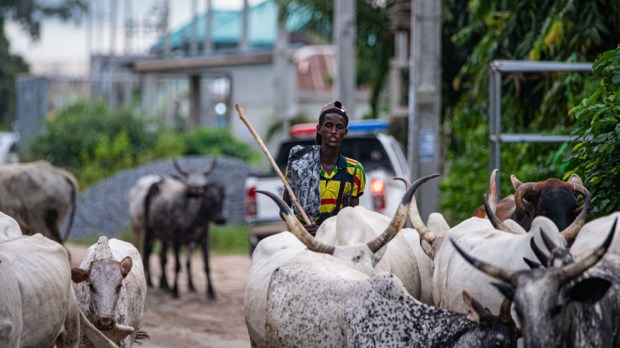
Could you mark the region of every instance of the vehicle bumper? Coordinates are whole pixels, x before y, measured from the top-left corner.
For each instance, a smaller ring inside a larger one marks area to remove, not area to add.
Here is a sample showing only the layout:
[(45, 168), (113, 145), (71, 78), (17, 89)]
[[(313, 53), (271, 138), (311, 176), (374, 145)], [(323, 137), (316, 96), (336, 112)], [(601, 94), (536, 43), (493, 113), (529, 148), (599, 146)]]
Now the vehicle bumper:
[(250, 241), (252, 249), (256, 246), (260, 240), (277, 233), (284, 231), (288, 231), (289, 229), (287, 225), (284, 221), (278, 220), (279, 221), (259, 222), (253, 222), (249, 224), (249, 231)]

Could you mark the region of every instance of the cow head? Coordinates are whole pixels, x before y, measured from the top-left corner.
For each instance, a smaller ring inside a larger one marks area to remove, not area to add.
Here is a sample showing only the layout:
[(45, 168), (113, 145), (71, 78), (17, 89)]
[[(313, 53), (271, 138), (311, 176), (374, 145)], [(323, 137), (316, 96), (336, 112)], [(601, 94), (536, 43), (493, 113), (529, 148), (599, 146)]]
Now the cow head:
[(469, 347), (473, 346), (478, 347), (517, 347), (517, 342), (518, 330), (510, 312), (512, 302), (505, 298), (500, 307), (500, 312), (498, 317), (485, 308), (466, 291), (463, 291), (463, 299), (467, 307), (467, 318), (477, 324), (476, 330), (472, 330), (465, 333), (459, 340), (456, 346), (459, 347), (464, 346)]
[(286, 222), (291, 232), (312, 251), (329, 254), (348, 263), (354, 268), (366, 274), (370, 274), (376, 264), (380, 259), (384, 250), (381, 249), (395, 237), (398, 232), (403, 228), (407, 215), (409, 205), (418, 187), (423, 183), (439, 175), (435, 174), (423, 177), (415, 181), (403, 196), (401, 203), (387, 228), (378, 236), (374, 239), (364, 244), (348, 246), (334, 246), (323, 242), (313, 237), (295, 216), (292, 211), (280, 197), (268, 191), (254, 191), (267, 195), (278, 204), (281, 216)]
[(570, 329), (569, 322), (574, 315), (574, 311), (579, 309), (579, 304), (593, 305), (603, 297), (611, 285), (608, 280), (594, 276), (581, 277), (589, 268), (593, 266), (603, 257), (612, 241), (617, 221), (614, 221), (612, 228), (602, 245), (586, 257), (578, 261), (562, 265), (551, 258), (548, 262), (549, 267), (540, 267), (525, 271), (512, 272), (497, 267), (473, 257), (460, 248), (454, 240), (450, 239), (457, 251), (471, 264), (488, 275), (502, 281), (493, 284), (508, 298), (513, 300), (521, 323), (525, 347), (561, 347), (565, 346), (566, 335)]
[(535, 217), (540, 215), (545, 216), (552, 220), (560, 230), (564, 230), (571, 225), (578, 215), (580, 211), (578, 206), (577, 197), (581, 194), (584, 198), (584, 208), (586, 216), (588, 207), (585, 202), (586, 200), (589, 204), (589, 191), (584, 187), (580, 178), (577, 174), (572, 174), (566, 182), (553, 178), (538, 182), (521, 183), (514, 175), (511, 175), (511, 180), (515, 190), (515, 205), (514, 220), (518, 222), (528, 231), (532, 221)]
[(123, 285), (123, 281), (132, 268), (132, 261), (131, 257), (127, 256), (120, 262), (110, 259), (93, 260), (90, 264), (88, 269), (72, 268), (72, 280), (76, 283), (87, 282), (90, 292), (90, 303), (91, 309), (95, 314), (93, 325), (102, 331), (115, 329), (116, 323), (115, 313), (121, 289)]
[(210, 183), (205, 186), (204, 197), (204, 201), (207, 206), (206, 210), (208, 215), (208, 220), (212, 221), (217, 224), (221, 225), (226, 223), (227, 221), (223, 214), (223, 208), (225, 196), (225, 191), (224, 187), (218, 184)]
[[(573, 241), (581, 228), (585, 223), (589, 209), (590, 195), (587, 189), (582, 185), (579, 177), (574, 173), (566, 183), (554, 178), (539, 182), (522, 183), (512, 174), (511, 179), (516, 190), (514, 197), (515, 207), (513, 218), (525, 230), (530, 230), (534, 218), (540, 215), (545, 216), (555, 223), (564, 239), (569, 243)], [(490, 184), (491, 200), (485, 194), (483, 204), (487, 216), (496, 229), (518, 234), (522, 233), (508, 226), (495, 215), (496, 200), (495, 193), (495, 182), (496, 168), (491, 177)], [(577, 198), (580, 194), (584, 199), (583, 206), (580, 211), (577, 204)]]
[(207, 178), (215, 169), (217, 165), (217, 159), (214, 159), (209, 167), (205, 170), (201, 172), (189, 172), (182, 168), (180, 164), (176, 158), (172, 158), (173, 164), (180, 176), (174, 176), (186, 185), (187, 185), (187, 191), (188, 195), (194, 197), (203, 195), (205, 191), (208, 182)]

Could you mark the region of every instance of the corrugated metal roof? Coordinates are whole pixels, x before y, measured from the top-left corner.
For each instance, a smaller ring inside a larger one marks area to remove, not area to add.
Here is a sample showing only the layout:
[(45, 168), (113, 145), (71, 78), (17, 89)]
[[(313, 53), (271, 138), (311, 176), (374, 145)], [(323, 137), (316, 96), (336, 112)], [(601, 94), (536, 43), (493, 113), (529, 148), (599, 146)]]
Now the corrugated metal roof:
[[(249, 8), (248, 19), (248, 39), (250, 47), (258, 47), (271, 46), (276, 39), (277, 31), (277, 5), (274, 0), (267, 0)], [(212, 16), (213, 21), (212, 30), (212, 41), (215, 47), (236, 45), (241, 38), (242, 10), (224, 10), (212, 9)], [(188, 46), (192, 37), (192, 20), (171, 33), (170, 46), (172, 50)], [(288, 32), (298, 31), (308, 22), (310, 15), (304, 11), (292, 11), (293, 15), (288, 18), (286, 25)], [(197, 40), (200, 46), (204, 43), (206, 28), (206, 12), (196, 17), (197, 25)], [(163, 50), (164, 42), (163, 38), (159, 38), (157, 42), (151, 47), (151, 51), (158, 52)]]

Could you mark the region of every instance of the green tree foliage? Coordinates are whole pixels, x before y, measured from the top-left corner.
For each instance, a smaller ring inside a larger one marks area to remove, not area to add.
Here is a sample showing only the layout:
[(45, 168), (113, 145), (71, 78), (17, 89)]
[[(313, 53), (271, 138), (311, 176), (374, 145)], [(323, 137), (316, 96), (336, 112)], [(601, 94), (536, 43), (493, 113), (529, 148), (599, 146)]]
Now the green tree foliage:
[(584, 183), (592, 195), (592, 216), (599, 216), (608, 214), (620, 208), (620, 143), (620, 48), (604, 52), (595, 62), (593, 66), (594, 74), (592, 81), (597, 87), (592, 95), (582, 100), (571, 112), (577, 120), (571, 134), (576, 137), (569, 159), (570, 170), (567, 175), (574, 172), (584, 175)]
[(210, 129), (201, 127), (183, 136), (185, 147), (184, 155), (208, 155), (234, 157), (250, 163), (257, 163), (260, 158), (259, 154), (248, 145), (234, 138), (231, 134), (229, 128), (222, 128)]
[[(593, 61), (600, 53), (615, 47), (620, 36), (619, 18), (609, 14), (620, 13), (620, 2), (578, 0), (554, 0), (539, 2), (526, 1), (444, 0), (442, 9), (443, 19), (443, 128), (447, 153), (446, 176), (442, 188), (442, 211), (451, 217), (455, 223), (469, 216), (474, 209), (481, 204), (488, 180), (488, 156), (480, 156), (480, 152), (488, 145), (488, 64), (497, 59), (578, 62)], [(541, 128), (548, 134), (567, 134), (576, 120), (569, 112), (583, 96), (586, 73), (547, 73), (529, 74), (515, 73), (503, 75), (501, 128), (503, 133), (539, 133)], [(512, 190), (508, 174), (514, 174), (523, 181), (536, 181), (551, 177), (563, 177), (566, 172), (561, 160), (563, 149), (560, 144), (535, 144), (511, 145), (503, 144), (502, 149), (502, 189), (504, 194)]]
[(15, 82), (18, 74), (28, 72), (29, 68), (27, 64), (22, 58), (21, 56), (11, 54), (9, 50), (10, 46), (4, 32), (3, 18), (0, 16), (0, 62), (3, 62), (0, 65), (0, 125), (7, 126), (9, 125), (15, 112)]
[(80, 182), (80, 187), (85, 188), (100, 180), (117, 172), (159, 159), (189, 155), (208, 155), (234, 157), (252, 163), (257, 163), (260, 157), (250, 146), (232, 137), (227, 129), (211, 129), (199, 128), (191, 132), (185, 133), (174, 132), (158, 125), (146, 117), (129, 109), (125, 109), (118, 112), (110, 112), (103, 102), (90, 103), (86, 101), (79, 101), (64, 108), (47, 121), (47, 132), (36, 137), (30, 149), (33, 159), (45, 159), (76, 174)]
[(87, 186), (102, 177), (123, 169), (151, 160), (153, 156), (150, 152), (157, 145), (158, 139), (157, 133), (146, 131), (148, 123), (145, 118), (126, 109), (116, 113), (110, 113), (103, 102), (90, 103), (86, 101), (79, 101), (68, 106), (61, 110), (47, 121), (47, 132), (36, 137), (30, 149), (33, 158), (44, 158), (57, 165), (68, 169), (76, 173), (84, 173), (79, 179)]
[(78, 0), (47, 1), (25, 0), (1, 0), (0, 5), (0, 118), (0, 125), (7, 126), (14, 120), (15, 106), (15, 82), (18, 74), (28, 72), (28, 66), (21, 56), (10, 54), (10, 44), (5, 34), (4, 25), (7, 20), (12, 20), (19, 24), (35, 41), (40, 37), (42, 21), (49, 17), (55, 17), (65, 21), (73, 18), (86, 9), (86, 0)]
[[(356, 6), (356, 70), (358, 86), (369, 85), (371, 89), (371, 98), (370, 102), (373, 115), (378, 115), (380, 107), (380, 94), (387, 82), (389, 67), (389, 61), (394, 53), (394, 40), (389, 25), (389, 16), (388, 5), (394, 1), (388, 1), (382, 5), (380, 1), (362, 0), (356, 0)], [(278, 4), (284, 9), (280, 18), (281, 21), (289, 15), (293, 15), (297, 11), (308, 11), (311, 15), (311, 19), (304, 30), (306, 38), (321, 44), (332, 42), (333, 35), (334, 9), (334, 1), (296, 0), (277, 0)]]

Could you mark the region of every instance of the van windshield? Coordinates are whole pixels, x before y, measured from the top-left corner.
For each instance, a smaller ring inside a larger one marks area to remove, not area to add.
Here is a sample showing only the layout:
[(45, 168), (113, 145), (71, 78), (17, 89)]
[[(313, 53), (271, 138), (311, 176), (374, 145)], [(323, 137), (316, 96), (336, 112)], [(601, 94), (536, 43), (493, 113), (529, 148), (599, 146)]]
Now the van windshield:
[[(360, 162), (366, 172), (378, 169), (382, 169), (394, 175), (395, 172), (391, 162), (385, 150), (377, 138), (370, 136), (352, 136), (348, 135), (345, 139), (342, 146), (341, 151), (344, 156), (352, 158)], [(280, 170), (284, 175), (290, 149), (296, 145), (314, 145), (314, 139), (295, 139), (283, 143), (275, 160)]]

